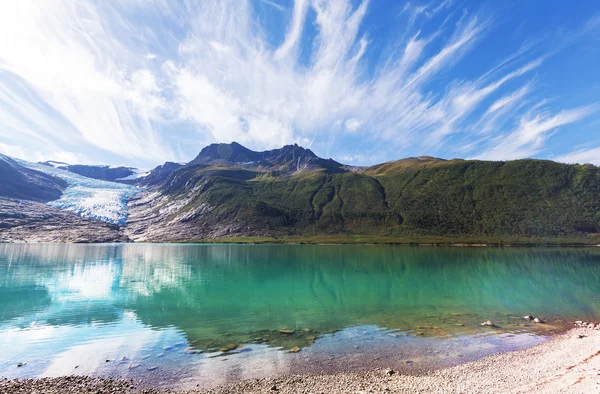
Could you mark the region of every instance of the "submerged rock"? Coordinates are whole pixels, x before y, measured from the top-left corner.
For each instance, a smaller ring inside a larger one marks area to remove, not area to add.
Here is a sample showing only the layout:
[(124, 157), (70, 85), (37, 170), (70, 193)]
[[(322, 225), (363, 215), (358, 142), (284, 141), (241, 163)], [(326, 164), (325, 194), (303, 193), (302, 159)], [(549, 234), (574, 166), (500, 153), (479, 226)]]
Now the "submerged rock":
[(498, 327), (498, 326), (494, 324), (494, 323), (489, 320), (487, 321), (486, 321), (480, 324), (481, 326), (488, 327)]
[(280, 331), (279, 329), (279, 333), (284, 334), (293, 334), (294, 332), (294, 330), (285, 329), (281, 329)]
[(300, 351), (301, 349), (297, 346), (295, 346), (291, 348), (290, 351), (294, 353), (296, 353)]
[(234, 350), (238, 348), (238, 345), (236, 344), (229, 344), (225, 347), (219, 348), (219, 351), (224, 352), (228, 352)]
[(535, 319), (534, 316), (531, 315), (527, 315), (523, 317), (525, 320), (533, 320)]
[(545, 323), (544, 321), (538, 318), (535, 318), (533, 321), (536, 323)]

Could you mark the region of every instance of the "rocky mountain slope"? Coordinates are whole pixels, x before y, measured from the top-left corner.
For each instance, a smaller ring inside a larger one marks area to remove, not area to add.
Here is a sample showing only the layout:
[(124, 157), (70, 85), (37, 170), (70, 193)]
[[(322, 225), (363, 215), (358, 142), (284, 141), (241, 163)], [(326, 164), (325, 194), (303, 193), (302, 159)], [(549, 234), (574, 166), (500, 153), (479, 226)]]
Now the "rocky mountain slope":
[(158, 186), (164, 182), (174, 171), (182, 167), (184, 164), (177, 163), (171, 162), (166, 162), (165, 164), (157, 166), (148, 173), (148, 175), (141, 178), (138, 178), (134, 184), (138, 186), (147, 187), (153, 187)]
[(52, 242), (85, 243), (126, 242), (130, 241), (123, 233), (122, 229), (117, 225), (98, 220), (90, 219), (34, 201), (5, 199), (0, 199), (0, 242)]
[[(41, 164), (25, 162), (0, 155), (0, 242), (120, 242), (129, 240), (123, 234), (119, 225), (108, 223), (112, 217), (118, 217), (118, 203), (122, 201), (124, 207), (127, 194), (136, 189), (131, 186), (110, 183), (84, 177)], [(108, 219), (104, 221), (93, 219), (96, 217)], [(80, 216), (91, 216), (86, 218)]]
[(65, 181), (49, 176), (41, 172), (29, 169), (24, 167), (14, 160), (6, 156), (0, 154), (0, 198), (22, 199), (42, 202), (46, 202), (58, 199), (67, 185)]
[(130, 199), (129, 220), (125, 231), (130, 238), (140, 241), (170, 241), (235, 236), (301, 236), (358, 234), (401, 238), (414, 235), (425, 235), (461, 237), (478, 236), (503, 238), (508, 236), (597, 239), (600, 228), (600, 169), (594, 166), (569, 165), (539, 160), (520, 160), (508, 162), (495, 162), (437, 159), (429, 157), (411, 158), (365, 168), (350, 168), (332, 160), (321, 159), (309, 150), (293, 145), (270, 151), (256, 152), (235, 144), (214, 144), (204, 148), (192, 162), (173, 171), (162, 181)]

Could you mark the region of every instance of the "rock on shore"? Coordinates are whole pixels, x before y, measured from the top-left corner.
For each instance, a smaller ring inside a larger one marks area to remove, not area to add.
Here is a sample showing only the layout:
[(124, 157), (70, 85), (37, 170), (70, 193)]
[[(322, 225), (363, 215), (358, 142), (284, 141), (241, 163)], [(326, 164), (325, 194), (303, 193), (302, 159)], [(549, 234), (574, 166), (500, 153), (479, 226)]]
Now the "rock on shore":
[(30, 394), (34, 393), (55, 394), (85, 394), (92, 393), (96, 394), (123, 393), (133, 393), (133, 392), (150, 394), (157, 393), (152, 391), (137, 391), (132, 383), (124, 380), (115, 380), (82, 376), (65, 376), (67, 377), (52, 378), (30, 379), (0, 380), (0, 393), (5, 394)]

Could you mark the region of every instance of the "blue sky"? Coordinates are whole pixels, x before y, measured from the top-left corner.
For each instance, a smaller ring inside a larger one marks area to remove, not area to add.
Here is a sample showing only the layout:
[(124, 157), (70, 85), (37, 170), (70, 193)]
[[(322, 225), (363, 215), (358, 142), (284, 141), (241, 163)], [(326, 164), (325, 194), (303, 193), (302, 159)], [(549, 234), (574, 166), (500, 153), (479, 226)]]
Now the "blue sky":
[(0, 152), (29, 160), (59, 160), (73, 163), (118, 164), (151, 167), (166, 161), (189, 161), (208, 143), (237, 141), (255, 150), (270, 149), (294, 142), (314, 150), (317, 154), (350, 164), (365, 165), (418, 155), (502, 160), (532, 157), (600, 165), (600, 4), (595, 1), (502, 1), (296, 0), (22, 0), (0, 4), (0, 95)]

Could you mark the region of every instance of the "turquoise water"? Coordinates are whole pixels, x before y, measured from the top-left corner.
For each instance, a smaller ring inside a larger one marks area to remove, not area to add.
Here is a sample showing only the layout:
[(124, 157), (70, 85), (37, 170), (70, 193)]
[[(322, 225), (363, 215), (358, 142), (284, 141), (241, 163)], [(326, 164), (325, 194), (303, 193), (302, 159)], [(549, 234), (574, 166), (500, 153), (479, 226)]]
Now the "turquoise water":
[[(158, 379), (166, 385), (203, 386), (248, 378), (289, 373), (357, 369), (391, 365), (416, 372), (537, 343), (551, 333), (563, 329), (570, 320), (600, 319), (600, 250), (596, 248), (464, 248), (380, 246), (234, 245), (173, 245), (151, 244), (121, 245), (4, 245), (0, 246), (0, 377), (54, 376), (77, 373), (134, 377), (150, 382)], [(521, 317), (528, 314), (542, 317), (548, 324), (527, 323)], [(483, 328), (478, 323), (492, 319), (500, 328)], [(17, 369), (17, 362), (28, 363)]]

